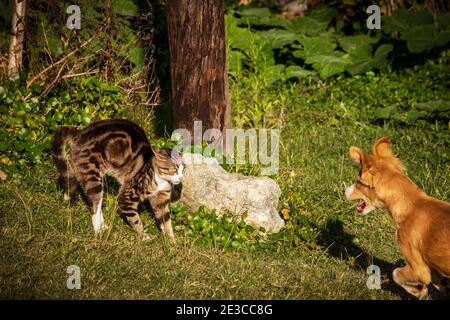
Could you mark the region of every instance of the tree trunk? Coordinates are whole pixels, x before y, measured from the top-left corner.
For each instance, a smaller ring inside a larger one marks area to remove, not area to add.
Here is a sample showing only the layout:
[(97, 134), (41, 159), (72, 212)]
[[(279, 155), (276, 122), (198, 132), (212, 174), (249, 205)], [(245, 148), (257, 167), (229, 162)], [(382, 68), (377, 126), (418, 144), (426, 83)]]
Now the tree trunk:
[(230, 118), (228, 100), (228, 88), (226, 58), (225, 29), (224, 18), (224, 5), (223, 0), (166, 0), (166, 11), (170, 56), (171, 98), (174, 129), (188, 129), (192, 136), (195, 121), (202, 121), (202, 134), (207, 129), (218, 129), (225, 135), (224, 129), (229, 128)]
[(8, 76), (12, 77), (18, 74), (22, 64), (23, 48), (24, 36), (25, 28), (26, 8), (27, 0), (14, 0), (14, 7), (12, 20), (11, 37), (11, 41), (9, 51), (8, 72)]

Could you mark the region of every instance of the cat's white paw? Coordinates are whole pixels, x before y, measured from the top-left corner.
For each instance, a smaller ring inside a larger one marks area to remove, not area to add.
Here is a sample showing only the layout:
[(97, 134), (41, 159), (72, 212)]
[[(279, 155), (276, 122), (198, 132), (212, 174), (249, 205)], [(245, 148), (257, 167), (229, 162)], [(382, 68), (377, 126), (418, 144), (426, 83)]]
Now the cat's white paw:
[(154, 235), (148, 235), (147, 233), (143, 233), (141, 237), (141, 240), (144, 241), (149, 241), (154, 239), (157, 237)]

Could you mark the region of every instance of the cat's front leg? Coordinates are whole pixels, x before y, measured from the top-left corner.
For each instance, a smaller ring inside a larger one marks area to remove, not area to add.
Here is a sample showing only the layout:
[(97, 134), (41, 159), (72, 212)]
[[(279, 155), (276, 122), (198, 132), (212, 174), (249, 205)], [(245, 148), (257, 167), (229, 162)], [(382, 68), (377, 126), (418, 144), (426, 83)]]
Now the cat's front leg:
[(140, 237), (144, 240), (150, 239), (149, 235), (144, 231), (144, 228), (138, 212), (138, 206), (140, 201), (140, 197), (136, 194), (132, 188), (129, 189), (125, 187), (120, 191), (118, 198), (121, 216), (125, 218), (132, 228), (137, 232)]
[(175, 239), (172, 226), (169, 207), (170, 200), (171, 196), (170, 191), (161, 191), (155, 195), (150, 198), (150, 200), (154, 213), (160, 224), (160, 227), (163, 233), (169, 237), (175, 243)]

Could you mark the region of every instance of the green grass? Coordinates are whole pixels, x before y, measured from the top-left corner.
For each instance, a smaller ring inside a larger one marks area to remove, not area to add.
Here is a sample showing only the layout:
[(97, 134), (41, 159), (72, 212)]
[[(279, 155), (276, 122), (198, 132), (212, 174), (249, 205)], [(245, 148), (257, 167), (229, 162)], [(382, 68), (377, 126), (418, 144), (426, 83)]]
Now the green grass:
[[(450, 193), (450, 136), (446, 121), (419, 121), (411, 125), (393, 120), (382, 122), (372, 120), (375, 108), (394, 104), (399, 108), (434, 99), (448, 100), (448, 64), (428, 71), (427, 66), (402, 73), (370, 74), (356, 78), (340, 78), (326, 81), (314, 80), (268, 88), (255, 86), (249, 87), (230, 80), (232, 97), (242, 112), (246, 101), (255, 105), (274, 96), (273, 110), (265, 110), (264, 124), (272, 123), (281, 128), (280, 170), (276, 178), (282, 189), (280, 209), (288, 208), (291, 216), (286, 225), (292, 224), (299, 215), (305, 215), (317, 228), (316, 246), (303, 242), (296, 246), (286, 242), (270, 242), (254, 251), (244, 250), (224, 250), (219, 247), (194, 245), (193, 238), (177, 233), (177, 245), (171, 245), (160, 235), (152, 215), (147, 211), (142, 214), (144, 223), (157, 238), (150, 242), (140, 242), (133, 231), (117, 216), (117, 204), (113, 191), (108, 192), (104, 204), (105, 219), (112, 227), (100, 236), (94, 236), (87, 208), (81, 200), (74, 206), (67, 205), (56, 185), (56, 170), (50, 163), (18, 171), (11, 167), (1, 169), (8, 173), (8, 180), (0, 182), (0, 298), (143, 299), (411, 299), (389, 278), (393, 268), (404, 263), (394, 240), (394, 225), (386, 213), (378, 210), (365, 217), (357, 216), (354, 203), (345, 202), (342, 189), (354, 182), (358, 167), (347, 157), (348, 148), (354, 144), (369, 151), (374, 140), (386, 134), (392, 138), (395, 151), (405, 163), (410, 177), (430, 195), (448, 201)], [(382, 290), (368, 290), (366, 268), (372, 264), (380, 265), (382, 276)], [(82, 289), (70, 291), (66, 287), (68, 265), (78, 265), (81, 269)], [(250, 123), (256, 127), (263, 123)]]

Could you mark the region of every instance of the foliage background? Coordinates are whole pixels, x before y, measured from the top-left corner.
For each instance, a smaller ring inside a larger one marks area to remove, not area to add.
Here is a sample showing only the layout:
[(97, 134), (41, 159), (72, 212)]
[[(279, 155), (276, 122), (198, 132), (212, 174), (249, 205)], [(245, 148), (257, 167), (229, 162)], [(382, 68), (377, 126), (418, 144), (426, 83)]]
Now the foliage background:
[[(33, 1), (29, 10), (23, 73), (13, 80), (5, 77), (9, 37), (11, 1), (2, 2), (0, 10), (0, 170), (6, 173), (6, 180), (0, 182), (1, 238), (0, 297), (167, 298), (317, 298), (338, 299), (409, 298), (390, 281), (390, 271), (402, 263), (401, 255), (392, 240), (393, 228), (388, 216), (376, 213), (366, 219), (354, 215), (354, 204), (343, 202), (342, 189), (354, 179), (356, 169), (346, 155), (349, 145), (358, 145), (368, 150), (375, 139), (383, 135), (392, 137), (396, 151), (406, 163), (409, 176), (431, 195), (449, 201), (450, 151), (449, 119), (450, 57), (448, 7), (430, 11), (424, 1), (396, 1), (398, 8), (394, 11), (381, 1), (383, 13), (382, 30), (367, 31), (365, 25), (367, 1), (308, 1), (309, 10), (287, 18), (283, 1), (226, 1), (227, 48), (230, 92), (234, 126), (241, 128), (281, 128), (280, 171), (274, 178), (283, 190), (279, 211), (286, 224), (285, 231), (268, 237), (227, 214), (223, 219), (203, 208), (193, 213), (177, 205), (171, 207), (178, 243), (177, 247), (171, 248), (162, 237), (149, 244), (137, 244), (133, 233), (117, 216), (116, 190), (109, 185), (105, 198), (105, 216), (112, 226), (107, 233), (94, 238), (83, 201), (71, 206), (64, 204), (56, 183), (56, 172), (50, 160), (48, 149), (52, 132), (58, 125), (69, 124), (82, 127), (98, 119), (126, 117), (140, 124), (156, 144), (169, 145), (170, 121), (168, 58), (163, 2), (113, 0), (100, 4), (76, 0), (83, 12), (82, 29), (76, 33), (65, 28), (64, 1)], [(67, 292), (64, 279), (66, 264), (78, 264), (84, 271), (85, 290), (78, 293)], [(382, 266), (383, 282), (381, 291), (365, 291), (365, 268), (372, 263)], [(149, 208), (144, 205), (142, 217), (149, 233), (159, 234)], [(247, 174), (257, 174), (258, 166), (227, 166), (227, 170)]]

